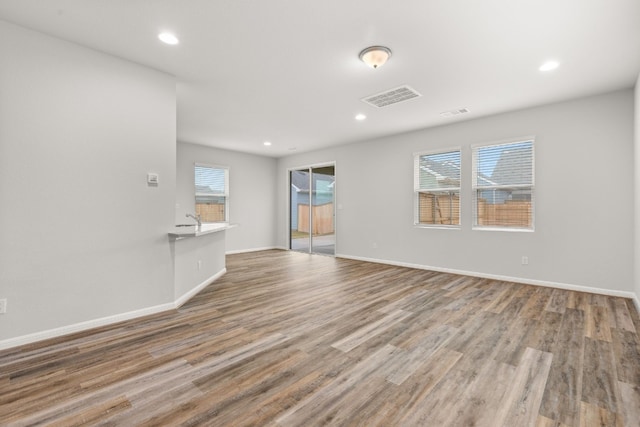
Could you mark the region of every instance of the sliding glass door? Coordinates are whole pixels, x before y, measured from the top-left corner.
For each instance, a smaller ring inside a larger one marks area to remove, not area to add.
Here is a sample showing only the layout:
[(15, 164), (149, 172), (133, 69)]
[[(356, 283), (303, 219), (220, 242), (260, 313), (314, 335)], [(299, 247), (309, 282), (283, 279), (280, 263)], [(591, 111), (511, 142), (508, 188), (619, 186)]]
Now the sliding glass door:
[(290, 249), (302, 252), (335, 255), (335, 165), (312, 167), (291, 170), (289, 174), (290, 202)]

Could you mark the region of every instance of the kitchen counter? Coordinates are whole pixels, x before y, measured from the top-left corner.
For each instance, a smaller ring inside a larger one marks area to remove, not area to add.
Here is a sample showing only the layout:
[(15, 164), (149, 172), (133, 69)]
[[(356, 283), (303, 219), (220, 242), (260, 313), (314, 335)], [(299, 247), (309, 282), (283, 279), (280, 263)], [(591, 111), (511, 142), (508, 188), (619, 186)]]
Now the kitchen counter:
[(179, 239), (201, 236), (226, 230), (237, 226), (236, 224), (222, 223), (206, 223), (199, 226), (195, 224), (191, 225), (179, 225), (174, 227), (168, 234), (170, 238)]
[(226, 272), (226, 235), (224, 231), (237, 226), (237, 224), (221, 223), (205, 223), (199, 227), (195, 225), (176, 226), (168, 232), (170, 248), (174, 262), (175, 304), (179, 307), (198, 292), (221, 276)]

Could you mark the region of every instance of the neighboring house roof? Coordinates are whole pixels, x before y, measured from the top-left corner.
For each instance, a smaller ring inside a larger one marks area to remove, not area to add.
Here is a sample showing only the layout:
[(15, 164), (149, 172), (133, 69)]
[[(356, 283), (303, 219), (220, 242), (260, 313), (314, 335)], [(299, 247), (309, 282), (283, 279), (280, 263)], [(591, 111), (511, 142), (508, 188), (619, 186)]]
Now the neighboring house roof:
[(531, 185), (533, 180), (532, 161), (533, 151), (531, 146), (526, 147), (520, 147), (502, 151), (491, 176), (491, 180), (497, 185)]
[(216, 191), (209, 186), (203, 185), (197, 185), (195, 186), (196, 194), (201, 195), (214, 195), (218, 196), (224, 193), (222, 190)]

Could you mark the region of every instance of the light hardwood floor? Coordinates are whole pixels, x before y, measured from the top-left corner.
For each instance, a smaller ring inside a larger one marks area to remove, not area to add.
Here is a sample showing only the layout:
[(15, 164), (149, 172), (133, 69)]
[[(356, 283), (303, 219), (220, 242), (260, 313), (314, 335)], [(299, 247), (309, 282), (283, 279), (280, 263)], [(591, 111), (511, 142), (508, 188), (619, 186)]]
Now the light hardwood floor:
[(121, 425), (302, 426), (325, 425), (398, 426), (640, 426), (640, 319), (631, 301), (618, 298), (283, 251), (269, 251), (228, 256), (228, 273), (178, 310), (0, 353), (0, 425)]

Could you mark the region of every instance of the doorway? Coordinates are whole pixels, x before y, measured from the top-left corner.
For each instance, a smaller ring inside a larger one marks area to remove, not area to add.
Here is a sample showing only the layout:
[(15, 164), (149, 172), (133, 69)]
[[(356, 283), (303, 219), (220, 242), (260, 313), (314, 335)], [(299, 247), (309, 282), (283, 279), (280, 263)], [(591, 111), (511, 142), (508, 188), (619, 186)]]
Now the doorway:
[(335, 255), (335, 164), (294, 169), (289, 171), (290, 206), (291, 208), (289, 224), (290, 234), (290, 249), (301, 252), (330, 255)]

